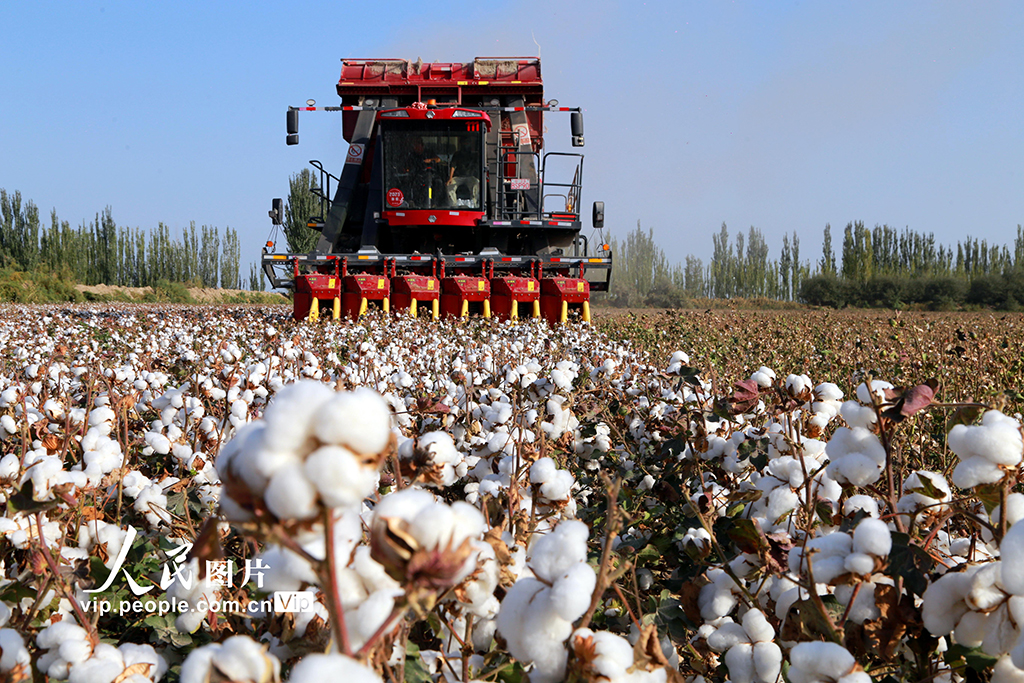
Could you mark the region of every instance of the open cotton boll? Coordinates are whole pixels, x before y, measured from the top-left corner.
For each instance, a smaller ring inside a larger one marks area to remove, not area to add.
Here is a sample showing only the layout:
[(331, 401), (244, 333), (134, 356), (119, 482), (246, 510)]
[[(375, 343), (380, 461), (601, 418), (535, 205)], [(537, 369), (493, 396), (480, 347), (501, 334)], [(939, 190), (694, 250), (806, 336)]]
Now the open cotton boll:
[(382, 564), (391, 576), (406, 583), (420, 582), (430, 588), (441, 588), (458, 584), (476, 568), (476, 554), (472, 552), (472, 540), (479, 537), (486, 529), (482, 513), (476, 508), (462, 501), (457, 501), (450, 506), (435, 499), (433, 495), (422, 489), (406, 488), (385, 496), (375, 508), (371, 525), (371, 546), (373, 559)]
[(948, 446), (961, 458), (981, 456), (996, 464), (1011, 467), (1018, 465), (1024, 452), (1024, 443), (1020, 431), (1021, 425), (1015, 420), (996, 410), (988, 410), (982, 418), (982, 424), (977, 426), (955, 425), (948, 435)]
[(586, 543), (589, 537), (589, 530), (585, 523), (575, 520), (567, 520), (558, 524), (553, 531), (538, 538), (529, 551), (529, 564), (535, 575), (551, 584), (574, 564), (586, 562), (587, 552)]
[(844, 501), (843, 508), (843, 512), (844, 516), (852, 516), (858, 511), (862, 511), (868, 514), (868, 516), (875, 518), (879, 517), (879, 511), (878, 502), (870, 496), (862, 494), (858, 494), (850, 497)]
[(872, 426), (877, 420), (877, 415), (873, 407), (863, 405), (853, 400), (843, 402), (840, 407), (840, 415), (850, 428), (862, 428), (866, 429)]
[(274, 474), (267, 486), (264, 497), (268, 509), (281, 520), (296, 520), (311, 519), (317, 516), (318, 512), (316, 489), (301, 469), (283, 468)]
[(888, 556), (892, 546), (891, 534), (887, 525), (879, 519), (868, 518), (861, 521), (853, 532), (853, 552), (868, 554), (880, 558), (884, 558)]
[(87, 641), (88, 636), (86, 630), (69, 620), (64, 620), (54, 623), (41, 630), (36, 636), (36, 646), (48, 651), (41, 655), (38, 662), (39, 671), (54, 679), (66, 679), (70, 666), (85, 661), (92, 653), (92, 645)]
[(774, 639), (775, 635), (774, 629), (760, 610), (752, 609), (746, 612), (742, 619), (742, 626), (749, 638), (750, 642), (756, 643), (761, 642), (768, 642)]
[(335, 653), (329, 654), (311, 654), (304, 657), (295, 665), (287, 683), (322, 683), (326, 681), (343, 681), (347, 683), (382, 683), (380, 676), (372, 669), (347, 656)]
[(209, 575), (199, 579), (198, 559), (194, 558), (177, 569), (175, 579), (167, 589), (167, 597), (176, 602), (184, 601), (189, 605), (189, 610), (180, 612), (175, 621), (175, 625), (178, 631), (184, 633), (194, 633), (207, 616), (207, 611), (198, 609), (200, 602), (207, 606), (211, 605), (217, 600), (219, 593), (219, 588), (210, 581)]
[[(915, 471), (908, 476), (903, 485), (904, 496), (900, 498), (897, 504), (898, 511), (905, 514), (915, 514), (919, 512), (925, 515), (940, 515), (949, 508), (944, 503), (951, 500), (951, 491), (948, 484), (942, 475), (934, 472), (924, 471)], [(938, 498), (928, 494), (933, 492)]]
[(839, 644), (827, 642), (804, 642), (796, 644), (790, 652), (791, 665), (788, 673), (789, 683), (812, 683), (834, 681), (844, 683), (870, 683), (871, 679), (857, 664), (852, 654)]
[[(554, 628), (545, 629), (542, 634), (550, 636), (546, 645), (543, 640), (538, 644), (530, 635), (529, 628), (535, 626), (530, 612), (542, 612), (546, 606), (545, 601), (540, 597), (547, 588), (541, 581), (533, 578), (521, 578), (508, 589), (497, 617), (497, 630), (506, 641), (508, 652), (517, 659), (525, 663), (533, 661), (534, 657), (547, 655), (545, 663), (537, 667), (543, 681), (558, 681), (564, 672), (567, 657), (561, 642), (553, 639), (561, 634), (553, 631), (560, 627), (564, 628), (565, 622), (556, 616), (552, 619)], [(558, 653), (559, 649), (563, 654), (560, 659)]]
[(1002, 468), (1012, 468), (1020, 464), (1024, 447), (1018, 422), (998, 411), (990, 410), (982, 417), (982, 424), (977, 426), (955, 425), (949, 433), (947, 441), (949, 447), (960, 459), (952, 475), (953, 483), (961, 488), (971, 488), (978, 485), (999, 482), (1005, 474)]
[(316, 489), (326, 506), (335, 507), (356, 505), (374, 492), (379, 475), (377, 468), (364, 466), (354, 453), (342, 446), (322, 446), (308, 456), (302, 466), (306, 478)]
[(263, 437), (263, 443), (268, 450), (275, 451), (297, 450), (303, 447), (314, 426), (319, 424), (317, 417), (318, 409), (335, 395), (333, 391), (322, 383), (314, 380), (301, 380), (282, 387), (264, 413), (263, 419), (266, 427)]
[(893, 384), (886, 381), (880, 380), (872, 380), (869, 388), (868, 383), (859, 384), (856, 390), (857, 400), (866, 405), (873, 405), (873, 397), (880, 403), (885, 401), (884, 389), (893, 389)]
[(712, 651), (720, 653), (726, 651), (740, 643), (749, 642), (749, 637), (746, 631), (741, 624), (734, 622), (730, 617), (724, 617), (713, 632), (706, 636), (706, 641), (708, 646)]
[[(1011, 493), (1006, 497), (1007, 519), (1008, 526), (1014, 525), (1024, 517), (1024, 494), (1020, 493)], [(1002, 507), (1001, 505), (994, 508), (991, 515), (992, 524), (1001, 524)]]
[(830, 461), (826, 471), (831, 478), (840, 483), (848, 483), (858, 486), (865, 486), (874, 483), (880, 477), (884, 467), (886, 458), (884, 448), (876, 435), (863, 427), (846, 428), (839, 427), (825, 448)]
[(16, 671), (29, 675), (31, 656), (25, 646), (23, 638), (16, 630), (9, 628), (2, 628), (0, 632), (0, 666), (0, 673), (8, 675), (8, 681), (16, 678), (10, 675)]
[(575, 651), (591, 651), (594, 657), (587, 662), (590, 670), (597, 675), (594, 680), (606, 679), (611, 683), (629, 680), (629, 670), (634, 664), (633, 646), (623, 637), (607, 631), (601, 631), (595, 632), (588, 628), (579, 628), (571, 635), (571, 642)]
[(403, 464), (403, 473), (428, 487), (441, 488), (451, 486), (461, 476), (465, 474), (467, 468), (463, 454), (458, 450), (451, 436), (445, 432), (435, 431), (424, 434), (415, 440), (411, 439), (404, 442), (399, 450), (399, 456)]
[(367, 455), (375, 455), (384, 451), (391, 437), (391, 411), (386, 401), (376, 392), (366, 388), (359, 388), (353, 391), (337, 394), (320, 406), (315, 415), (315, 436), (325, 444), (343, 445), (360, 454)]
[(756, 382), (760, 388), (770, 388), (776, 378), (776, 374), (772, 369), (765, 366), (762, 366), (751, 375), (751, 379)]
[(935, 636), (943, 636), (953, 631), (959, 621), (969, 610), (964, 598), (970, 589), (972, 569), (966, 572), (948, 573), (940, 577), (929, 585), (922, 597), (922, 619), (926, 628)]
[[(1024, 670), (1017, 666), (1015, 662), (1010, 655), (1006, 655), (999, 658), (993, 668), (992, 672), (991, 683), (1024, 683)], [(1024, 639), (1020, 642), (1024, 646)]]
[(678, 374), (682, 368), (688, 365), (690, 361), (688, 354), (682, 351), (676, 351), (671, 355), (666, 373), (671, 374)]
[(549, 598), (553, 609), (557, 614), (568, 621), (573, 621), (581, 616), (588, 608), (596, 583), (596, 575), (593, 569), (586, 563), (577, 563), (571, 567), (560, 577), (555, 582), (551, 589)]
[(1009, 528), (1000, 545), (1000, 555), (1002, 571), (1001, 578), (1001, 584), (1009, 592), (1018, 596), (1024, 596), (1024, 572), (1020, 571), (1024, 564), (1024, 523), (1017, 523)]
[(812, 388), (812, 383), (809, 377), (804, 374), (801, 375), (789, 374), (785, 381), (785, 386), (788, 392), (794, 396), (800, 396), (809, 393)]
[(839, 401), (843, 398), (844, 394), (836, 384), (828, 382), (824, 382), (817, 385), (814, 389), (815, 398), (820, 401)]
[(735, 581), (724, 570), (717, 568), (712, 568), (707, 573), (706, 577), (712, 581), (701, 588), (698, 598), (698, 605), (702, 617), (709, 622), (727, 615), (738, 605), (739, 600), (737, 596), (741, 591), (740, 587), (736, 585)]
[(982, 456), (963, 458), (956, 466), (952, 474), (952, 482), (961, 489), (969, 489), (982, 484), (993, 484), (1002, 480), (1006, 473), (999, 465)]

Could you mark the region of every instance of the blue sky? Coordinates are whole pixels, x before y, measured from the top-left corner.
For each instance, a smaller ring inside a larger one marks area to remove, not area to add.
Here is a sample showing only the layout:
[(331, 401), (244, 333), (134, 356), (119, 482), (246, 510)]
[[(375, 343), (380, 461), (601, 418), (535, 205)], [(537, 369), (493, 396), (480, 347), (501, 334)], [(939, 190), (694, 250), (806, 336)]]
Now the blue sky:
[[(2, 91), (0, 102), (0, 184), (76, 225), (109, 205), (118, 224), (138, 226), (205, 224), (238, 229), (246, 261), (255, 259), (270, 230), (270, 198), (287, 194), (287, 177), (317, 158), (337, 172), (345, 152), (335, 114), (304, 114), (298, 147), (284, 145), (284, 111), (313, 97), (321, 106), (334, 104), (341, 57), (384, 57), (465, 62), (479, 56), (541, 56), (547, 97), (586, 110), (586, 202), (605, 200), (608, 228), (621, 237), (640, 223), (651, 228), (672, 261), (711, 256), (711, 234), (727, 222), (731, 233), (757, 226), (777, 258), (784, 233), (798, 232), (803, 259), (818, 259), (823, 227), (831, 222), (836, 247), (847, 222), (858, 220), (933, 233), (948, 245), (969, 235), (1007, 244), (1024, 218), (1024, 2), (709, 2), (518, 1), (514, 2), (169, 2), (5, 0), (0, 4)], [(567, 120), (549, 118), (548, 148), (570, 151)]]

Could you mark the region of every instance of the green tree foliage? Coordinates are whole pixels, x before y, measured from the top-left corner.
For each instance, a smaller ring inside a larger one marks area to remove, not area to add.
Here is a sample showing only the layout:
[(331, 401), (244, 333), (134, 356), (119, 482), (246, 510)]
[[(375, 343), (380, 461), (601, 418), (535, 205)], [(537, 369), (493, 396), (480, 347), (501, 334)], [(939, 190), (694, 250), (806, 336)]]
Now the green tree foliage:
[(213, 287), (238, 288), (241, 283), (240, 266), (240, 247), (237, 232), (228, 227), (223, 234), (215, 227), (190, 225), (182, 230), (180, 236), (172, 236), (171, 228), (161, 222), (150, 231), (115, 224), (110, 206), (106, 208), (91, 221), (74, 228), (67, 222), (59, 219), (55, 210), (50, 213), (49, 225), (43, 224), (36, 206), (30, 201), (24, 201), (18, 191), (11, 194), (0, 188), (0, 267), (26, 272), (40, 270), (59, 275), (61, 279), (90, 285), (103, 284), (133, 287), (153, 286), (161, 282)]
[(306, 225), (310, 217), (321, 217), (321, 207), (318, 183), (313, 173), (308, 169), (304, 169), (289, 178), (289, 195), (285, 204), (284, 231), (287, 240), (289, 253), (307, 253), (313, 250), (321, 234)]
[(612, 302), (620, 306), (641, 306), (650, 305), (666, 307), (679, 306), (682, 302), (686, 274), (682, 271), (674, 272), (669, 266), (665, 252), (655, 243), (653, 227), (644, 232), (638, 220), (636, 229), (630, 233), (622, 244), (612, 239), (612, 250), (615, 255), (615, 268), (610, 295)]

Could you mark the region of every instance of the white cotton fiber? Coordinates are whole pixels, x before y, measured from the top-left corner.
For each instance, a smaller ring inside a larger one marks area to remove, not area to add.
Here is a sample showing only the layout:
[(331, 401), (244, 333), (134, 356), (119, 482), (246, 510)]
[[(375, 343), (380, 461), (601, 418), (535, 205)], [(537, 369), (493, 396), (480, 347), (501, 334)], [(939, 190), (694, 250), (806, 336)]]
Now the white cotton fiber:
[(1005, 472), (995, 463), (983, 457), (970, 457), (959, 462), (954, 469), (951, 477), (954, 484), (960, 488), (967, 489), (983, 484), (989, 484), (998, 482), (1005, 476)]
[(800, 642), (790, 652), (791, 666), (788, 673), (790, 683), (810, 683), (824, 679), (837, 681), (849, 673), (856, 663), (854, 657), (842, 646), (834, 643), (826, 642)]
[(7, 673), (19, 666), (24, 667), (24, 672), (29, 673), (31, 657), (25, 646), (23, 638), (15, 629), (3, 628), (0, 633), (0, 673)]
[(929, 585), (922, 597), (922, 619), (925, 626), (933, 636), (942, 636), (953, 631), (958, 621), (969, 611), (963, 599), (970, 587), (971, 577), (969, 573), (951, 573), (944, 575)]
[(757, 642), (753, 644), (752, 658), (754, 663), (755, 679), (758, 683), (774, 683), (779, 679), (782, 663), (782, 651), (776, 643), (768, 641), (769, 642)]
[(752, 654), (753, 649), (750, 643), (744, 642), (736, 645), (729, 649), (724, 658), (725, 663), (728, 668), (730, 681), (733, 683), (752, 683), (754, 680), (754, 662)]
[(561, 523), (551, 532), (535, 541), (530, 552), (530, 566), (538, 577), (550, 583), (554, 581), (574, 564), (586, 561), (587, 551), (586, 543), (589, 536), (588, 527), (582, 521), (570, 520)]
[(858, 553), (863, 553), (882, 558), (887, 557), (892, 547), (891, 533), (887, 525), (881, 520), (870, 518), (861, 521), (853, 532), (853, 550)]
[(749, 636), (742, 625), (734, 622), (726, 616), (723, 621), (715, 631), (706, 638), (708, 647), (715, 652), (724, 652), (740, 643), (749, 642)]
[(265, 501), (269, 510), (280, 519), (311, 519), (317, 515), (316, 490), (304, 474), (301, 468), (289, 468), (280, 469), (268, 483), (265, 493)]
[(335, 507), (355, 505), (373, 493), (377, 479), (377, 473), (375, 469), (363, 467), (354, 453), (342, 446), (323, 446), (310, 454), (302, 465), (306, 477), (314, 486), (326, 506)]
[(568, 621), (574, 621), (583, 615), (589, 605), (596, 583), (596, 575), (593, 569), (586, 563), (576, 563), (552, 586), (549, 598), (553, 609), (559, 616)]
[(859, 510), (863, 511), (871, 517), (877, 518), (879, 514), (878, 502), (870, 496), (862, 494), (858, 494), (850, 497), (843, 503), (843, 512), (844, 516), (852, 516)]
[[(861, 576), (868, 575), (873, 572), (876, 564), (875, 559), (870, 555), (862, 553), (852, 553), (844, 558), (844, 567), (845, 571)], [(817, 572), (814, 579), (818, 579)]]
[(1020, 571), (1024, 564), (1024, 523), (1012, 525), (1003, 538), (1000, 547), (1000, 554), (1002, 570), (1001, 583), (1006, 590), (1015, 595), (1024, 596), (1024, 571)]
[(300, 660), (294, 667), (287, 683), (323, 683), (323, 681), (345, 681), (345, 683), (381, 683), (382, 679), (377, 675), (375, 671), (351, 658), (338, 653), (324, 654), (308, 654)]
[(387, 446), (391, 432), (391, 412), (386, 401), (377, 393), (367, 388), (359, 388), (351, 392), (336, 394), (316, 411), (314, 431), (318, 439), (325, 443), (345, 446), (358, 453), (368, 455), (381, 453)]
[(285, 386), (277, 393), (265, 412), (263, 418), (267, 428), (264, 437), (264, 444), (268, 449), (278, 451), (294, 450), (300, 448), (308, 437), (315, 423), (315, 416), (319, 408), (336, 394), (323, 383), (312, 380), (302, 380)]
[(775, 636), (775, 631), (761, 611), (756, 609), (750, 609), (744, 615), (742, 621), (743, 628), (747, 634), (751, 642), (767, 642), (772, 640)]

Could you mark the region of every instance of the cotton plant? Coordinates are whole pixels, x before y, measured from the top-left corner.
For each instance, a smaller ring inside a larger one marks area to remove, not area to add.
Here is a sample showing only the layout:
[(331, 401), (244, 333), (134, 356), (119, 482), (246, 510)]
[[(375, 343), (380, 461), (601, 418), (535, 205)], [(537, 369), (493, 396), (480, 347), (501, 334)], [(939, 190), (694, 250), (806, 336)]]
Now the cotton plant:
[(218, 681), (245, 681), (251, 683), (279, 683), (281, 666), (280, 660), (268, 651), (267, 646), (259, 643), (244, 634), (231, 637), (220, 643), (212, 643), (192, 650), (182, 663), (179, 680), (183, 683), (214, 683)]
[(790, 666), (787, 675), (790, 683), (871, 683), (871, 678), (856, 661), (852, 654), (839, 644), (827, 642), (802, 642), (793, 647), (789, 654)]
[(797, 575), (812, 576), (816, 583), (835, 584), (869, 577), (884, 565), (892, 548), (891, 532), (886, 524), (880, 520), (868, 517), (857, 525), (852, 534), (836, 531), (819, 535), (809, 540), (803, 548), (795, 547), (790, 551), (788, 560), (790, 572)]
[(262, 504), (280, 520), (307, 520), (317, 517), (322, 509), (357, 504), (373, 492), (377, 482), (380, 464), (391, 439), (390, 412), (385, 402), (375, 393), (365, 389), (350, 393), (334, 393), (322, 383), (307, 379), (290, 385), (280, 391), (260, 421), (246, 424), (218, 456), (216, 466), (226, 490), (220, 504), (229, 519), (244, 521), (252, 519), (252, 506)]
[(992, 484), (1002, 481), (1008, 472), (1016, 470), (1024, 454), (1024, 442), (1019, 421), (996, 410), (988, 410), (982, 417), (981, 424), (974, 426), (959, 424), (954, 426), (948, 436), (948, 447), (960, 458), (952, 474), (953, 483), (961, 489), (969, 489), (982, 484)]
[(707, 639), (708, 646), (715, 652), (724, 653), (724, 661), (729, 671), (730, 680), (734, 683), (775, 683), (780, 674), (783, 658), (781, 649), (774, 641), (775, 631), (762, 612), (757, 609), (750, 609), (744, 613), (741, 623), (736, 623), (727, 618)]
[[(313, 602), (312, 611), (294, 617), (261, 607), (242, 618), (186, 611), (182, 630), (207, 629), (220, 643), (193, 651), (188, 677), (211, 682), (235, 669), (254, 681), (277, 680), (272, 656), (293, 660), (292, 679), (348, 676), (379, 680), (386, 667), (399, 667), (390, 639), (406, 637), (398, 625), (429, 617), (446, 642), (437, 651), (423, 650), (419, 662), (439, 680), (491, 675), (484, 653), (505, 648), (535, 683), (564, 675), (634, 681), (667, 681), (675, 668), (636, 654), (622, 624), (630, 620), (621, 602), (598, 595), (597, 626), (578, 627), (597, 583), (591, 557), (604, 535), (568, 531), (600, 501), (602, 475), (625, 476), (631, 511), (652, 516), (629, 521), (610, 549), (622, 554), (658, 541), (656, 523), (676, 514), (668, 498), (681, 483), (716, 536), (691, 517), (675, 528), (680, 563), (695, 572), (700, 634), (713, 639), (732, 680), (770, 679), (776, 661), (789, 660), (790, 680), (865, 680), (849, 652), (788, 641), (787, 620), (812, 608), (814, 594), (845, 607), (846, 628), (881, 618), (876, 601), (896, 590), (888, 564), (896, 527), (944, 565), (924, 578), (932, 585), (1008, 561), (1022, 504), (1009, 490), (1000, 509), (960, 502), (938, 473), (917, 469), (889, 496), (883, 430), (892, 430), (891, 410), (901, 391), (879, 380), (861, 385), (847, 402), (839, 385), (814, 381), (802, 368), (759, 368), (749, 378), (750, 404), (723, 417), (715, 401), (721, 389), (694, 373), (685, 351), (652, 362), (585, 327), (554, 330), (538, 324), (416, 326), (416, 321), (367, 318), (358, 325), (294, 325), (277, 315), (242, 313), (230, 320), (97, 309), (84, 316), (93, 330), (105, 324), (112, 342), (67, 341), (66, 363), (49, 362), (52, 345), (10, 341), (0, 323), (0, 338), (17, 356), (11, 377), (0, 377), (0, 426), (6, 457), (0, 459), (0, 483), (6, 498), (32, 480), (47, 542), (65, 578), (100, 558), (111, 569), (131, 523), (149, 544), (196, 521), (194, 504), (219, 509), (233, 524), (228, 549), (259, 539), (253, 558), (265, 565), (262, 588), (250, 584), (219, 593), (266, 597), (274, 590), (297, 591)], [(1001, 575), (963, 598), (965, 610), (946, 634), (946, 642), (977, 637), (970, 626), (984, 615), (999, 652), (993, 678), (1012, 681), (1016, 592)], [(996, 430), (987, 416), (979, 427), (959, 429), (949, 442), (961, 465), (978, 456), (995, 463), (1004, 484), (1015, 470), (1011, 429)], [(47, 575), (34, 512), (7, 516), (0, 531), (15, 549), (4, 556), (6, 581), (25, 571), (27, 556)], [(69, 632), (66, 669), (93, 658), (104, 672), (117, 669), (116, 658), (105, 648), (97, 655)], [(642, 611), (666, 578), (656, 567), (636, 567)], [(201, 597), (219, 597), (211, 584), (182, 584), (169, 592), (195, 608)], [(549, 566), (543, 540), (561, 535), (572, 566)], [(44, 616), (74, 621), (53, 585), (42, 598)], [(937, 529), (934, 524), (965, 509), (983, 532), (971, 539), (956, 521)], [(731, 520), (750, 522), (758, 551), (731, 539)], [(252, 629), (253, 641), (224, 640), (223, 623)], [(0, 626), (1, 665), (22, 652)], [(26, 637), (23, 650), (38, 661), (52, 649)], [(304, 641), (324, 642), (332, 655), (308, 655)], [(999, 593), (1006, 595), (990, 609), (974, 598)], [(123, 509), (117, 523), (92, 503)], [(1012, 448), (1004, 452), (990, 438), (997, 430)], [(164, 515), (185, 497), (188, 512)], [(111, 343), (129, 350), (111, 363)], [(934, 672), (950, 671), (933, 652)], [(626, 414), (605, 410), (614, 401)]]
[(565, 673), (568, 656), (565, 643), (573, 633), (573, 622), (581, 617), (587, 609), (596, 583), (595, 571), (586, 563), (588, 529), (581, 521), (568, 520), (560, 523), (553, 531), (537, 539), (529, 551), (528, 568), (532, 576), (520, 577), (506, 593), (497, 620), (497, 631), (505, 638), (509, 652), (518, 659), (532, 666), (530, 676), (532, 683), (553, 683), (562, 679)]

